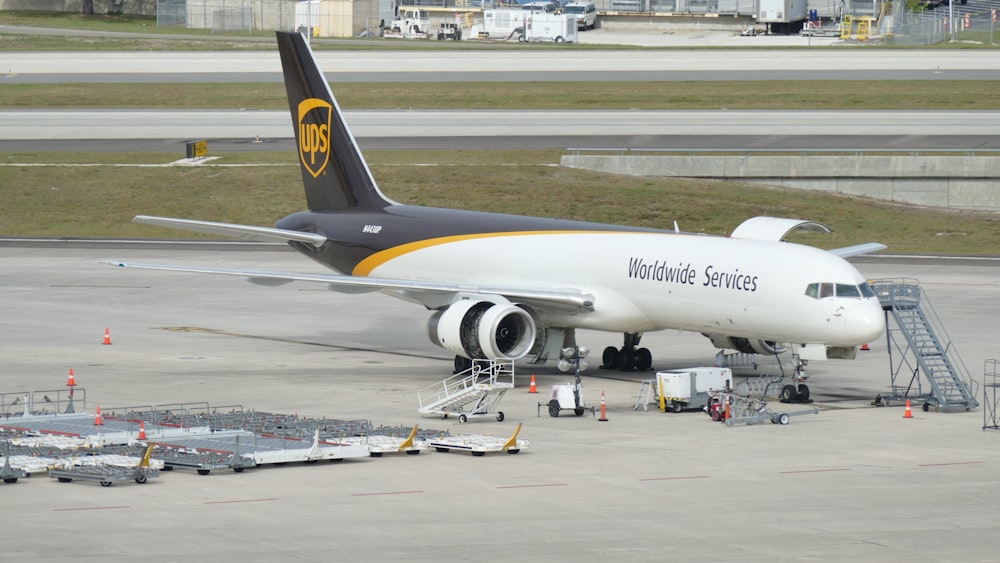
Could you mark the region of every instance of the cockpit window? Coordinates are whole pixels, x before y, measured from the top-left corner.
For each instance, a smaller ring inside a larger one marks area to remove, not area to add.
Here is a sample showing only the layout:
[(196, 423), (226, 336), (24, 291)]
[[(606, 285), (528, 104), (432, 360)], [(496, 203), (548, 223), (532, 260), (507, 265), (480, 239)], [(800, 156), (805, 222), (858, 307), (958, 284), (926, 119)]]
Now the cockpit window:
[(817, 299), (821, 299), (835, 296), (841, 298), (857, 299), (864, 298), (872, 298), (876, 296), (867, 282), (861, 284), (857, 286), (849, 284), (817, 283), (810, 283), (805, 290), (805, 296)]
[(853, 285), (841, 284), (836, 284), (836, 292), (838, 297), (849, 298), (860, 298), (860, 292), (857, 286)]
[(818, 298), (819, 284), (817, 283), (813, 283), (808, 285), (804, 295), (816, 299)]
[(834, 296), (834, 287), (832, 283), (822, 283), (820, 286), (820, 299)]
[(874, 298), (875, 295), (869, 284), (867, 282), (863, 282), (859, 287), (861, 294), (864, 298)]

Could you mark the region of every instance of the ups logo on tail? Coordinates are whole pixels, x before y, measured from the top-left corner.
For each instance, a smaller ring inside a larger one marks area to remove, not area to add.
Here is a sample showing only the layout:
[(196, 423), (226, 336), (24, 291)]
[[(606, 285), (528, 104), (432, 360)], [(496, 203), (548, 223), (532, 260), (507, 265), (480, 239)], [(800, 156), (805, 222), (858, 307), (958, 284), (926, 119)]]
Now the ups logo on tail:
[(332, 114), (332, 105), (324, 100), (313, 98), (309, 98), (298, 104), (298, 138), (300, 159), (303, 165), (314, 178), (319, 176), (325, 169), (329, 161), (331, 145), (330, 140), (330, 126)]

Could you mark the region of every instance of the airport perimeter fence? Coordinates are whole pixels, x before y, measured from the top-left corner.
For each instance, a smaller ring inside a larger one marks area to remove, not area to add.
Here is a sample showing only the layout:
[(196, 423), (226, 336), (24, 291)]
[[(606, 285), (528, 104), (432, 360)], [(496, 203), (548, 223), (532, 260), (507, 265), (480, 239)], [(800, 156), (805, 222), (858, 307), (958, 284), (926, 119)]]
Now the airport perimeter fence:
[(884, 22), (881, 31), (887, 45), (900, 46), (919, 46), (935, 44), (950, 41), (970, 41), (991, 44), (999, 44), (998, 37), (1000, 30), (997, 25), (995, 12), (989, 11), (967, 12), (956, 14), (950, 19), (946, 11), (914, 12), (898, 9), (892, 14), (891, 18)]

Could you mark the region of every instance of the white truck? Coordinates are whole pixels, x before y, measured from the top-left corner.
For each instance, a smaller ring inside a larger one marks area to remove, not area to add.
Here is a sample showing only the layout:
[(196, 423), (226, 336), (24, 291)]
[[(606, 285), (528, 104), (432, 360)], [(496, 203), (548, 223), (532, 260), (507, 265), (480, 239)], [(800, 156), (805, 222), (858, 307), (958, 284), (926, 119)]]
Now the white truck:
[(758, 0), (757, 22), (768, 25), (768, 33), (794, 34), (800, 32), (807, 17), (807, 0)]
[(702, 408), (707, 405), (711, 396), (711, 391), (720, 391), (732, 386), (732, 372), (730, 368), (714, 367), (693, 367), (674, 370), (660, 371), (656, 373), (657, 391), (661, 411), (678, 413), (685, 409)]
[(495, 9), (493, 10), (484, 10), (482, 23), (477, 23), (473, 28), (471, 36), (489, 39), (509, 40), (516, 39), (520, 42), (546, 41), (559, 43), (568, 42), (576, 42), (578, 38), (578, 31), (575, 17), (570, 15), (550, 13), (538, 11), (515, 9)]
[(400, 8), (397, 17), (391, 21), (389, 25), (383, 32), (383, 37), (388, 38), (417, 39), (425, 39), (430, 36), (431, 26), (430, 16), (428, 10), (417, 8)]

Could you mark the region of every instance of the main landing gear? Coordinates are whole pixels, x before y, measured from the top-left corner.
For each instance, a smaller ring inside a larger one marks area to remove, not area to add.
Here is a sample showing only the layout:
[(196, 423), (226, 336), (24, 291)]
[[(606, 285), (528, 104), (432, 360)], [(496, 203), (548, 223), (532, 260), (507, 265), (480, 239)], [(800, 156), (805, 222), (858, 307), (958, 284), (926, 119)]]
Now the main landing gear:
[(652, 357), (649, 349), (638, 347), (643, 333), (624, 333), (624, 341), (623, 346), (620, 350), (610, 346), (604, 349), (602, 357), (602, 369), (617, 369), (621, 371), (648, 371), (652, 369)]

